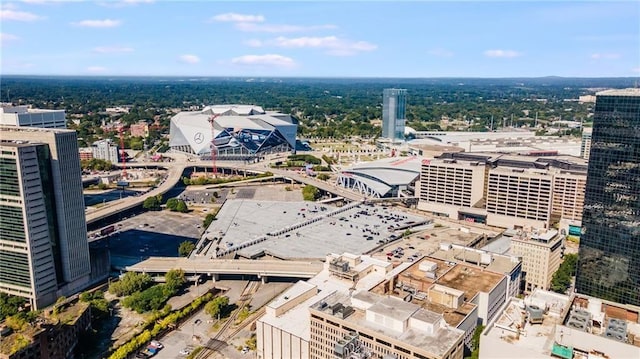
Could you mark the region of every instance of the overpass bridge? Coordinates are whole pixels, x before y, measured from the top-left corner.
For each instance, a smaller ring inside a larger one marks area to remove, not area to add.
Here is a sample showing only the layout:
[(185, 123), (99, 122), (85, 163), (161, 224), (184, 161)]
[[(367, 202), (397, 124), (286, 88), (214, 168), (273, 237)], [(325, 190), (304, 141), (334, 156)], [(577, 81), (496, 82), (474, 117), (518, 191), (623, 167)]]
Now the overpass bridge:
[(147, 273), (151, 275), (163, 275), (173, 269), (182, 269), (187, 276), (209, 275), (215, 278), (219, 275), (254, 275), (265, 280), (269, 277), (300, 278), (311, 278), (318, 274), (323, 268), (324, 264), (319, 261), (297, 261), (263, 260), (225, 259), (220, 259), (173, 257), (151, 257), (134, 265), (125, 267), (125, 271), (140, 272)]
[[(157, 195), (166, 193), (176, 185), (181, 179), (183, 172), (189, 167), (212, 168), (211, 161), (174, 161), (172, 162), (133, 162), (127, 163), (127, 168), (154, 167), (162, 167), (167, 169), (168, 174), (164, 181), (157, 187), (139, 196), (133, 197), (129, 197), (114, 201), (101, 208), (89, 210), (86, 214), (86, 219), (87, 225), (108, 217), (116, 213), (133, 208), (142, 204), (146, 198)], [(254, 172), (259, 173), (270, 172), (274, 174), (274, 178), (282, 178), (304, 184), (312, 185), (322, 191), (330, 193), (349, 201), (361, 201), (366, 199), (362, 195), (339, 186), (293, 171), (265, 167), (263, 163), (249, 165), (242, 163), (228, 163), (217, 166), (221, 168), (233, 169), (246, 172)], [(264, 178), (254, 180), (257, 181), (264, 181)], [(228, 183), (220, 186), (231, 185)]]

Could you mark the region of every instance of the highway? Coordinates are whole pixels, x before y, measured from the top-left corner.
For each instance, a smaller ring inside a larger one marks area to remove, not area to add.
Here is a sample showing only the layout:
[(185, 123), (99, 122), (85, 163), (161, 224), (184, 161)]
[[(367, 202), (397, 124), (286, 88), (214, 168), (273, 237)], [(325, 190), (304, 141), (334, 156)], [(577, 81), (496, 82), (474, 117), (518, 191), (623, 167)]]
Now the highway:
[(247, 275), (256, 275), (260, 277), (282, 277), (309, 278), (313, 277), (323, 269), (323, 262), (267, 260), (222, 259), (215, 259), (199, 258), (193, 259), (182, 257), (152, 257), (132, 266), (126, 266), (125, 271), (142, 272), (152, 274), (163, 274), (172, 269), (182, 269), (189, 275), (205, 274), (212, 275), (222, 274)]
[[(181, 164), (171, 163), (171, 165), (167, 165), (168, 174), (164, 181), (157, 187), (148, 192), (136, 197), (129, 197), (110, 202), (109, 204), (97, 209), (92, 208), (86, 212), (86, 220), (87, 224), (103, 219), (111, 215), (137, 206), (143, 203), (146, 198), (160, 194), (164, 194), (176, 185), (181, 178), (183, 172), (186, 166)], [(153, 165), (159, 166), (158, 162)]]
[[(180, 180), (185, 169), (189, 167), (212, 167), (211, 161), (194, 161), (190, 162), (182, 160), (176, 160), (171, 162), (138, 162), (128, 163), (127, 167), (131, 168), (136, 167), (163, 167), (167, 169), (168, 173), (164, 181), (157, 187), (148, 192), (136, 197), (129, 197), (114, 201), (98, 209), (92, 208), (86, 212), (86, 222), (89, 224), (105, 218), (116, 213), (130, 209), (142, 204), (146, 198), (160, 194), (164, 194), (176, 185)], [(234, 168), (245, 171), (264, 172), (268, 171), (273, 173), (276, 177), (280, 177), (292, 180), (300, 183), (312, 185), (323, 191), (328, 192), (352, 201), (360, 201), (365, 199), (362, 195), (327, 182), (321, 181), (295, 171), (291, 171), (266, 167), (264, 162), (248, 165), (235, 162), (227, 162), (217, 167)]]

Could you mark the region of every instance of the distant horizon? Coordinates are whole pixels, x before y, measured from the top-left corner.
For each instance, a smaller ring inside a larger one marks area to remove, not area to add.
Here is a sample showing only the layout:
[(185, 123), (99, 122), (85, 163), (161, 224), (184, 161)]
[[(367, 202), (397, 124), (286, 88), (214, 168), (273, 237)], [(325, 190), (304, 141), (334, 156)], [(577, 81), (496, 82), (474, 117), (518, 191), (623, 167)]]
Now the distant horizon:
[(556, 76), (566, 78), (624, 78), (640, 76), (640, 4), (636, 1), (467, 1), (461, 2), (419, 1), (238, 1), (107, 0), (103, 1), (5, 0), (0, 6), (2, 60), (0, 73), (38, 76), (201, 77), (349, 78), (536, 78)]
[(252, 79), (256, 78), (273, 79), (389, 79), (393, 80), (398, 79), (405, 79), (409, 80), (416, 79), (510, 79), (544, 79), (548, 78), (565, 79), (636, 79), (640, 80), (640, 75), (634, 76), (560, 76), (556, 75), (538, 76), (518, 76), (496, 77), (463, 76), (421, 77), (375, 76), (288, 76), (284, 75), (280, 76), (272, 75), (257, 76), (245, 75), (118, 75), (96, 74), (0, 74), (0, 78), (5, 77), (69, 77), (92, 78), (219, 78), (241, 78)]

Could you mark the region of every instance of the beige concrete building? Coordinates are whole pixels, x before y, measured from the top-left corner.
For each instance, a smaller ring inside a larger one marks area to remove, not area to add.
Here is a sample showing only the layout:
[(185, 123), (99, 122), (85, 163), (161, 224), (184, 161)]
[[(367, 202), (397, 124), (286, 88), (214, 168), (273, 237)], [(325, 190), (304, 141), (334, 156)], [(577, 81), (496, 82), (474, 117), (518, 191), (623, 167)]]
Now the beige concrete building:
[(496, 319), (489, 323), (480, 337), (480, 359), (522, 358), (533, 359), (555, 358), (576, 359), (589, 359), (640, 358), (640, 308), (629, 305), (624, 305), (582, 295), (568, 296), (536, 289), (532, 294), (523, 299), (511, 298), (502, 309)]
[(435, 213), (444, 214), (450, 217), (457, 217), (460, 208), (467, 208), (475, 206), (484, 196), (484, 190), (485, 164), (478, 161), (473, 162), (463, 161), (459, 162), (454, 159), (435, 159), (431, 160), (423, 160), (421, 172), (419, 198), (419, 209)]
[(436, 159), (423, 161), (419, 183), (419, 195), (418, 209), (455, 219), (481, 223), (504, 228), (520, 228), (524, 227), (547, 228), (561, 220), (580, 221), (584, 200), (584, 188), (586, 181), (587, 162), (581, 159), (567, 156), (520, 156), (492, 154), (447, 153)]
[(463, 331), (448, 326), (442, 315), (423, 309), (419, 306), (390, 296), (380, 296), (366, 291), (352, 295), (341, 293), (334, 293), (309, 308), (311, 324), (310, 358), (315, 359), (356, 358), (388, 358), (407, 359), (411, 358), (428, 359), (451, 359), (463, 357)]
[(522, 257), (522, 268), (525, 285), (525, 291), (530, 292), (537, 288), (548, 290), (553, 275), (559, 267), (562, 261), (561, 258), (564, 246), (564, 236), (559, 235), (557, 230), (552, 229), (550, 230), (541, 230), (531, 231), (519, 230), (511, 240), (511, 254)]
[(554, 175), (553, 179), (552, 214), (555, 218), (567, 220), (578, 221), (582, 221), (582, 214), (584, 206), (584, 197), (586, 182), (586, 176), (582, 174), (577, 174), (563, 171)]
[(487, 185), (486, 209), (488, 213), (487, 218), (487, 223), (497, 226), (507, 228), (512, 226), (515, 217), (520, 225), (526, 225), (539, 228), (546, 228), (551, 218), (552, 177), (546, 170), (498, 167), (490, 170)]

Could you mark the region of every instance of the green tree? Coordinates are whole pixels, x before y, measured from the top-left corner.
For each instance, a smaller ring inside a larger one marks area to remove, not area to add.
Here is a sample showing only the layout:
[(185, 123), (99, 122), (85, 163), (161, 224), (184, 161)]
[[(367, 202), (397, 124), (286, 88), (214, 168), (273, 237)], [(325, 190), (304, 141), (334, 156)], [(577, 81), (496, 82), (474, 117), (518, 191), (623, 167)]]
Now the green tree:
[(143, 203), (143, 208), (149, 210), (158, 211), (156, 210), (161, 210), (161, 205), (156, 196), (153, 196), (146, 198)]
[(188, 207), (185, 202), (186, 201), (180, 200), (179, 200), (176, 206), (175, 211), (182, 213), (186, 213), (189, 211)]
[(122, 296), (129, 295), (135, 292), (141, 291), (148, 287), (153, 283), (152, 279), (149, 275), (145, 273), (128, 272), (118, 281), (112, 282), (109, 287), (109, 292), (117, 296)]
[(178, 252), (180, 256), (185, 257), (189, 256), (189, 255), (195, 248), (195, 244), (189, 241), (184, 241), (179, 245), (178, 250)]
[(565, 293), (571, 284), (572, 277), (575, 276), (577, 261), (578, 259), (577, 254), (566, 254), (563, 261), (558, 269), (554, 274), (552, 278), (550, 286), (550, 290), (560, 293)]
[(167, 208), (172, 211), (175, 211), (179, 201), (177, 198), (171, 198), (167, 200), (166, 205)]
[(314, 201), (319, 198), (320, 194), (319, 190), (315, 187), (311, 185), (306, 185), (302, 190), (303, 195), (303, 199), (306, 201)]
[(326, 181), (326, 180), (330, 179), (330, 175), (329, 175), (325, 173), (321, 173), (317, 175), (317, 179), (320, 180)]
[(9, 295), (4, 293), (0, 293), (0, 321), (9, 316), (14, 315), (18, 313), (21, 307), (23, 307), (26, 303), (26, 299), (16, 296)]
[(219, 316), (224, 316), (225, 313), (229, 304), (229, 298), (225, 296), (220, 296), (222, 297), (217, 297), (205, 305), (205, 312), (213, 318), (217, 318)]
[(216, 219), (216, 215), (213, 213), (208, 213), (203, 221), (203, 228), (208, 228), (212, 221)]
[(165, 284), (170, 290), (175, 291), (179, 290), (186, 282), (185, 274), (184, 270), (180, 269), (172, 269), (166, 273), (165, 278)]

